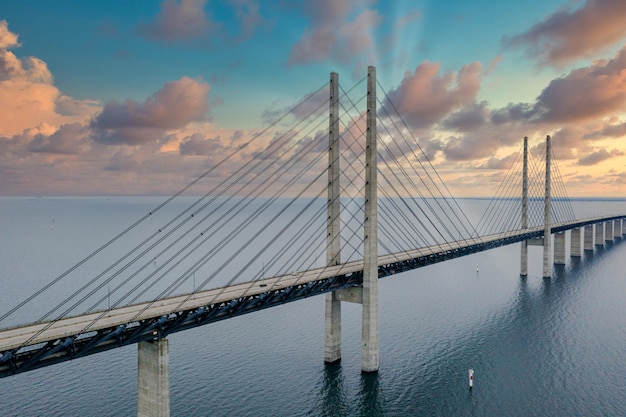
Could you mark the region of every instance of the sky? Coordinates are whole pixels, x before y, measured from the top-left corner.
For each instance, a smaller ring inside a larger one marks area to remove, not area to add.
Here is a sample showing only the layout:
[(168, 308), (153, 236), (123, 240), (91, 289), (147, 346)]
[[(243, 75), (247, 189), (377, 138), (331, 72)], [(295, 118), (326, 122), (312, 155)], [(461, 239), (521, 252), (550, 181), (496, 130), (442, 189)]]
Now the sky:
[[(170, 195), (267, 126), (271, 115), (279, 114), (328, 82), (330, 71), (338, 72), (341, 85), (351, 86), (365, 76), (368, 65), (376, 66), (378, 80), (388, 94), (385, 105), (392, 102), (454, 195), (490, 196), (521, 148), (523, 137), (528, 135), (533, 152), (541, 153), (546, 135), (551, 135), (555, 157), (570, 196), (626, 197), (626, 0), (546, 0), (530, 2), (433, 0), (376, 1), (372, 0), (115, 0), (89, 1), (77, 0), (23, 0), (5, 3), (0, 10), (0, 196), (108, 195)], [(249, 151), (218, 172), (227, 176), (254, 153)], [(269, 137), (256, 146), (271, 146)]]

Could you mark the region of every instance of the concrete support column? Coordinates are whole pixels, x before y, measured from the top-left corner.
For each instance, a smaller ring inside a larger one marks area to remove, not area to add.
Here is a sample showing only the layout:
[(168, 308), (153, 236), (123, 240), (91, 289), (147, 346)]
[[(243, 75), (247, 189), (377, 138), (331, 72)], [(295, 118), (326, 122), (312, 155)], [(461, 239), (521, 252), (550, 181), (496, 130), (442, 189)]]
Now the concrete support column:
[(565, 232), (557, 232), (554, 237), (554, 264), (563, 265), (565, 264), (565, 259), (566, 255), (565, 250)]
[[(521, 229), (528, 229), (528, 138), (524, 136), (523, 157), (523, 170), (522, 193), (522, 220)], [(528, 240), (521, 241), (521, 257), (520, 276), (527, 276), (528, 272)]]
[[(339, 110), (338, 74), (333, 71), (330, 75), (330, 98), (329, 119), (328, 184), (327, 219), (327, 266), (340, 264), (340, 253), (341, 249), (340, 234), (340, 172), (339, 123), (338, 108)], [(325, 312), (325, 348), (324, 359), (328, 364), (341, 359), (341, 302), (338, 298), (338, 292), (334, 291), (326, 295)]]
[(621, 229), (622, 231), (622, 235), (626, 235), (626, 220), (624, 219), (622, 219)]
[(593, 251), (593, 245), (594, 241), (593, 236), (593, 225), (586, 225), (584, 228), (584, 250), (587, 251)]
[(550, 136), (546, 136), (546, 160), (545, 183), (544, 217), (544, 236), (543, 259), (543, 278), (550, 278), (552, 274), (552, 267), (550, 262), (551, 242), (551, 151)]
[(138, 409), (137, 413), (138, 417), (170, 417), (170, 411), (169, 368), (169, 348), (167, 338), (155, 341), (138, 343)]
[(613, 223), (613, 234), (614, 238), (620, 238), (621, 236), (621, 220), (614, 220)]
[(606, 221), (604, 224), (605, 229), (604, 234), (604, 238), (606, 242), (613, 241), (613, 225), (612, 221)]
[(595, 223), (595, 246), (604, 246), (604, 223), (600, 222), (599, 223)]
[(368, 66), (367, 95), (366, 137), (365, 196), (364, 245), (362, 325), (362, 372), (377, 372), (379, 367), (379, 342), (378, 299), (377, 215), (377, 135), (376, 122), (377, 116), (376, 107), (376, 69), (372, 66)]
[(570, 237), (570, 257), (581, 257), (581, 228), (576, 228), (571, 230)]

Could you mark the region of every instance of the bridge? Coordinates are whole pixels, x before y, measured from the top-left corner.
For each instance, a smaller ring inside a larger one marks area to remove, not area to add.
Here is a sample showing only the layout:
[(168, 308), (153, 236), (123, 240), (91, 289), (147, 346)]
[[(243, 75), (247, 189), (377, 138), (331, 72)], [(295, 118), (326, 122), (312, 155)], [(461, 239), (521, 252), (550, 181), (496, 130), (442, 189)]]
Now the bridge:
[[(147, 227), (151, 234), (132, 249), (121, 248), (119, 258), (36, 321), (0, 328), (0, 378), (138, 343), (139, 366), (138, 415), (169, 416), (168, 334), (326, 293), (325, 362), (335, 362), (341, 358), (341, 302), (362, 303), (362, 371), (378, 371), (378, 279), (428, 265), (511, 244), (521, 242), (520, 275), (528, 275), (528, 245), (543, 245), (543, 277), (550, 280), (553, 264), (566, 263), (565, 232), (570, 231), (570, 257), (626, 233), (626, 213), (576, 218), (553, 163), (549, 135), (542, 161), (533, 161), (526, 137), (519, 160), (522, 172), (512, 168), (476, 226), (470, 222), (426, 157), (412, 153), (418, 141), (392, 142), (394, 137), (411, 134), (398, 112), (379, 121), (387, 135), (378, 134), (379, 113), (394, 110), (392, 102), (377, 99), (375, 67), (368, 68), (365, 112), (359, 111), (350, 94), (354, 88), (340, 92), (337, 73), (331, 73), (330, 82), (305, 100), (311, 108), (306, 117), (296, 116), (297, 124), (310, 116), (312, 128), (298, 141), (291, 132), (251, 158), (243, 167), (163, 225)], [(44, 297), (48, 290), (75, 272), (86, 273), (85, 264), (154, 218), (179, 192), (22, 302), (0, 316), (0, 324)], [(253, 146), (248, 142), (185, 187), (183, 192)], [(328, 105), (328, 129), (322, 136), (316, 132), (322, 106)], [(275, 164), (287, 174), (279, 179), (270, 175), (256, 183), (247, 179), (270, 171)], [(308, 182), (302, 178), (326, 156), (328, 163)], [(310, 159), (310, 153), (320, 145), (316, 137), (327, 141), (326, 151)], [(239, 259), (239, 254), (259, 241), (264, 248)], [(205, 209), (218, 219), (209, 226), (201, 226)], [(341, 128), (340, 105), (344, 113), (357, 113)], [(310, 253), (322, 253), (326, 256), (322, 266), (316, 264)], [(193, 280), (193, 292), (179, 292), (182, 284)], [(318, 194), (305, 195), (313, 184), (323, 184)], [(313, 105), (321, 92), (329, 95), (320, 105)], [(285, 113), (297, 116), (302, 103)], [(197, 286), (194, 277), (202, 272), (205, 279)], [(218, 265), (208, 273), (201, 269), (211, 263)], [(277, 243), (273, 253), (266, 252), (266, 245)], [(179, 277), (166, 284), (160, 279), (173, 276)], [(288, 187), (305, 184), (298, 192)], [(260, 259), (271, 259), (259, 268)], [(206, 288), (215, 279), (221, 284)], [(242, 240), (232, 241), (235, 235), (243, 236)], [(545, 160), (545, 171), (537, 168)], [(358, 139), (365, 135), (365, 147)], [(291, 235), (285, 231), (296, 225)], [(223, 260), (215, 259), (221, 250)], [(419, 174), (413, 165), (421, 166)]]

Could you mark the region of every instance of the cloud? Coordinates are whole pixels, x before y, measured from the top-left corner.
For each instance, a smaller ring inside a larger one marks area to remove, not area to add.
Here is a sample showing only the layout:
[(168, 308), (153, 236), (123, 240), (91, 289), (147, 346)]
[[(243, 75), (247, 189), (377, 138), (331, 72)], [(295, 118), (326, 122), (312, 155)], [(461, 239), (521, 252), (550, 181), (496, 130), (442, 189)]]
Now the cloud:
[(261, 27), (269, 27), (270, 23), (260, 14), (260, 5), (258, 0), (229, 0), (225, 3), (230, 7), (238, 31), (237, 35), (231, 35), (227, 32), (233, 31), (231, 27), (225, 28), (223, 23), (215, 20), (207, 12), (207, 0), (163, 0), (159, 12), (151, 22), (139, 24), (136, 31), (147, 40), (169, 43), (190, 43), (196, 45), (210, 45), (216, 37), (220, 39), (220, 44), (238, 43), (252, 38), (257, 29)]
[(84, 152), (89, 146), (88, 139), (88, 128), (78, 123), (63, 125), (51, 135), (46, 135), (39, 133), (33, 137), (28, 146), (28, 150), (32, 152), (65, 155), (77, 155)]
[(19, 47), (18, 36), (9, 31), (7, 22), (3, 20), (0, 24), (0, 109), (0, 135), (7, 136), (19, 135), (26, 129), (36, 127), (45, 123), (49, 125), (57, 126), (79, 122), (89, 119), (100, 107), (98, 102), (91, 100), (76, 100), (62, 94), (53, 84), (53, 77), (45, 62), (35, 57), (18, 58), (9, 48)]
[(237, 37), (236, 41), (243, 41), (251, 38), (255, 32), (259, 27), (267, 26), (268, 24), (259, 12), (260, 8), (258, 0), (229, 0), (228, 2), (235, 10), (235, 18), (239, 21), (240, 29), (240, 33)]
[(106, 103), (103, 110), (91, 121), (91, 126), (97, 133), (95, 139), (101, 143), (138, 145), (155, 140), (167, 130), (181, 128), (192, 122), (205, 120), (209, 108), (208, 95), (210, 88), (208, 83), (182, 76), (180, 80), (168, 82), (158, 91), (142, 103), (129, 100), (122, 103), (114, 102)]
[(480, 166), (480, 168), (489, 169), (508, 170), (519, 157), (519, 153), (513, 153), (501, 158), (493, 157), (489, 158), (485, 163)]
[(584, 135), (584, 139), (592, 139), (613, 138), (617, 138), (626, 136), (626, 123), (619, 124), (610, 124), (603, 127), (602, 129), (591, 132)]
[(579, 159), (577, 163), (578, 165), (587, 166), (594, 165), (606, 160), (612, 157), (617, 156), (623, 156), (625, 152), (615, 149), (609, 152), (605, 149), (601, 149), (594, 152), (584, 157)]
[(330, 99), (329, 87), (325, 87), (317, 91), (313, 91), (305, 94), (303, 98), (296, 103), (292, 103), (287, 105), (280, 105), (279, 101), (274, 102), (271, 107), (264, 110), (261, 116), (265, 123), (269, 124), (273, 123), (283, 116), (288, 113), (298, 120), (302, 120), (312, 116), (318, 116), (322, 114), (328, 113), (329, 109), (328, 103)]
[(161, 4), (161, 9), (159, 13), (152, 22), (145, 24), (140, 24), (138, 28), (140, 34), (148, 39), (158, 41), (175, 42), (197, 38), (206, 37), (213, 30), (220, 26), (208, 18), (204, 8), (208, 0), (164, 0)]
[(180, 154), (182, 155), (205, 156), (224, 155), (225, 149), (220, 140), (220, 136), (213, 138), (205, 138), (201, 133), (196, 133), (186, 138), (179, 144)]
[(8, 26), (8, 22), (5, 20), (0, 20), (0, 49), (8, 49), (20, 46), (18, 42), (18, 35), (13, 33), (9, 31)]
[(472, 131), (486, 124), (489, 118), (490, 112), (486, 100), (479, 103), (474, 102), (469, 104), (458, 111), (452, 114), (446, 119), (444, 120), (442, 124), (444, 128), (458, 131)]
[(330, 60), (342, 63), (350, 63), (358, 56), (373, 49), (374, 43), (372, 32), (382, 19), (376, 10), (367, 9), (360, 11), (352, 21), (348, 21), (350, 15), (360, 3), (347, 0), (308, 0), (305, 5), (305, 12), (311, 21), (311, 25), (307, 29), (301, 39), (292, 47), (287, 63), (289, 66), (326, 60)]
[(507, 48), (523, 48), (529, 57), (538, 58), (540, 63), (554, 66), (561, 67), (578, 59), (590, 57), (621, 40), (626, 37), (626, 3), (622, 0), (587, 0), (583, 6), (577, 9), (567, 8), (560, 9), (532, 27), (524, 33), (511, 37), (504, 37), (502, 43)]
[(572, 70), (568, 75), (551, 81), (547, 87), (540, 94), (534, 107), (535, 118), (541, 122), (561, 123), (576, 121), (581, 121), (622, 111), (626, 103), (626, 47), (617, 52), (616, 57), (610, 60), (600, 60), (587, 67)]
[(442, 149), (445, 156), (448, 161), (467, 161), (485, 158), (494, 154), (501, 145), (498, 136), (486, 136), (471, 134), (472, 135), (455, 136), (449, 137), (446, 141)]
[(502, 54), (498, 54), (494, 59), (492, 59), (487, 67), (484, 72), (484, 75), (487, 76), (491, 74), (496, 69), (503, 57), (503, 55)]
[(410, 24), (422, 18), (422, 15), (420, 11), (416, 9), (412, 9), (405, 15), (399, 16), (394, 23), (394, 31), (401, 31)]
[(417, 67), (414, 73), (406, 73), (399, 87), (390, 91), (384, 101), (383, 105), (390, 114), (395, 114), (391, 102), (411, 128), (428, 128), (439, 122), (446, 116), (456, 110), (461, 109), (466, 105), (473, 103), (480, 88), (481, 80), (481, 64), (476, 62), (463, 66), (458, 73), (448, 72), (440, 75), (441, 64), (425, 61)]

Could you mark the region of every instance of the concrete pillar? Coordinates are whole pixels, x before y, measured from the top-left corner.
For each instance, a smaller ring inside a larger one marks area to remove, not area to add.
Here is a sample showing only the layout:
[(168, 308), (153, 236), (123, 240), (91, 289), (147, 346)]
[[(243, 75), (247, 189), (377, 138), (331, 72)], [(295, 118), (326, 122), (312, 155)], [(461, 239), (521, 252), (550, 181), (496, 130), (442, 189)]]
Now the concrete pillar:
[(376, 107), (376, 68), (370, 65), (368, 69), (367, 92), (366, 141), (365, 192), (364, 248), (362, 324), (362, 359), (361, 363), (363, 372), (377, 372), (379, 367), (378, 279), (377, 248), (378, 243), (377, 234), (377, 135), (376, 122), (377, 116)]
[(626, 223), (625, 219), (622, 219), (622, 225), (621, 223), (622, 229), (621, 227), (622, 233), (622, 235), (626, 235)]
[(605, 226), (604, 237), (606, 242), (613, 241), (613, 225), (611, 221), (607, 221), (606, 220), (604, 228)]
[(599, 223), (595, 223), (595, 245), (598, 246), (604, 246), (604, 223), (600, 222)]
[(581, 257), (581, 228), (576, 228), (571, 230), (570, 237), (570, 257)]
[(584, 228), (584, 250), (587, 251), (593, 251), (593, 245), (594, 241), (593, 236), (593, 225), (586, 225)]
[(613, 220), (613, 234), (614, 238), (620, 238), (621, 236), (621, 220)]
[(565, 259), (566, 255), (565, 250), (565, 232), (557, 232), (554, 237), (554, 264), (563, 265), (565, 264)]
[(552, 274), (552, 267), (550, 262), (551, 240), (551, 151), (550, 136), (546, 136), (546, 160), (545, 183), (544, 215), (544, 236), (543, 259), (543, 278), (550, 278)]
[[(523, 170), (522, 193), (522, 216), (521, 229), (528, 229), (528, 138), (524, 136), (523, 149)], [(521, 259), (520, 276), (527, 276), (528, 270), (528, 240), (521, 241)]]
[(170, 417), (170, 411), (169, 368), (169, 350), (167, 338), (155, 341), (138, 343), (138, 409), (137, 413), (138, 417)]
[[(340, 172), (339, 123), (338, 108), (339, 110), (338, 74), (333, 71), (330, 76), (329, 136), (328, 191), (327, 214), (327, 266), (340, 264), (341, 243), (340, 238)], [(324, 359), (328, 364), (341, 359), (341, 302), (338, 298), (338, 293), (334, 291), (326, 295), (325, 314), (325, 348)]]

